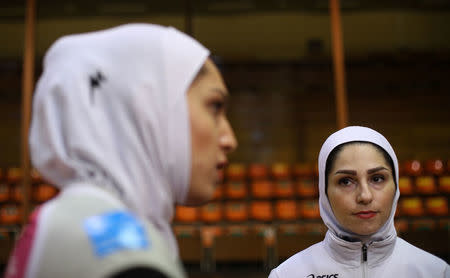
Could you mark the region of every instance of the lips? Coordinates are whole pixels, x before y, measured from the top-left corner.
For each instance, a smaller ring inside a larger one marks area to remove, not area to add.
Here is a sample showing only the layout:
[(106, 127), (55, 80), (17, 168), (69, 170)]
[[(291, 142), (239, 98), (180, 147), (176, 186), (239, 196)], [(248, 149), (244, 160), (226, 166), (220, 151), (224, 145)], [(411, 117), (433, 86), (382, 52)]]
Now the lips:
[(360, 218), (363, 219), (369, 219), (374, 217), (375, 215), (376, 217), (377, 212), (373, 211), (361, 211), (355, 214), (355, 215)]
[(227, 164), (227, 162), (225, 161), (223, 162), (221, 162), (216, 165), (217, 172), (218, 177), (217, 182), (218, 183), (222, 181), (224, 177), (224, 171)]
[(217, 169), (219, 170), (223, 170), (225, 167), (226, 163), (218, 163), (216, 166)]

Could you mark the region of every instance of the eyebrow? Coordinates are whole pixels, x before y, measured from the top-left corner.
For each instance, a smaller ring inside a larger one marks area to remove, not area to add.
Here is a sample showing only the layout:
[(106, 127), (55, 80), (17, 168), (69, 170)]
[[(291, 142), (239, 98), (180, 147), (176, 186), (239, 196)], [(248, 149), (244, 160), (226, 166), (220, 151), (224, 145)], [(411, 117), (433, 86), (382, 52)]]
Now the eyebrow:
[(220, 88), (215, 87), (211, 89), (211, 90), (220, 94), (226, 99), (230, 98), (229, 97), (229, 94), (227, 90)]
[(370, 174), (377, 172), (381, 170), (385, 170), (389, 171), (386, 167), (380, 166), (378, 167), (367, 170), (367, 173)]
[(343, 174), (356, 175), (356, 171), (350, 170), (339, 170), (335, 172), (335, 175), (339, 174)]
[[(357, 173), (356, 171), (352, 170), (339, 170), (335, 172), (335, 175), (340, 174), (356, 175)], [(368, 168), (367, 173), (370, 174), (377, 172), (381, 170), (385, 170), (389, 171), (386, 167), (380, 166), (375, 168), (369, 169)]]

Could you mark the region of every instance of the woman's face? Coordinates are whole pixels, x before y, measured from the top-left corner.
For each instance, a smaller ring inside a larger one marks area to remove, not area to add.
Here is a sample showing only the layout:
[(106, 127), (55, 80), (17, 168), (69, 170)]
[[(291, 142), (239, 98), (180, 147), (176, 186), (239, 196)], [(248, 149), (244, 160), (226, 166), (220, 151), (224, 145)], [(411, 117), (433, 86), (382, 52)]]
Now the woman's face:
[(227, 154), (232, 151), (237, 147), (237, 141), (225, 113), (226, 104), (228, 96), (228, 92), (221, 75), (217, 68), (209, 58), (205, 63), (201, 72), (191, 85), (187, 93), (189, 107), (192, 151), (192, 167), (191, 172), (190, 187), (186, 203), (191, 205), (204, 203), (212, 198), (216, 186), (219, 182), (219, 173), (224, 168), (227, 163)]
[(391, 168), (380, 151), (376, 147), (369, 144), (350, 144), (343, 147), (337, 155), (335, 162), (328, 176), (328, 185), (327, 190), (328, 198), (335, 216), (340, 224), (346, 229), (354, 233), (361, 235), (369, 235), (374, 233), (382, 227), (389, 217), (391, 212), (393, 200), (395, 193), (395, 185)]

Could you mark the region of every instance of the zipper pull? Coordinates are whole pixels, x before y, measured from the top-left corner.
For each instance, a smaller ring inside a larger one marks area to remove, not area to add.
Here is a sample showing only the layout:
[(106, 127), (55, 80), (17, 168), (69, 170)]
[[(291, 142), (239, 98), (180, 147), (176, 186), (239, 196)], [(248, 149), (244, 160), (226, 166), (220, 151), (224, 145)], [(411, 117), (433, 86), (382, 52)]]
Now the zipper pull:
[(363, 244), (362, 249), (363, 258), (363, 262), (366, 262), (367, 260), (367, 248), (366, 244)]

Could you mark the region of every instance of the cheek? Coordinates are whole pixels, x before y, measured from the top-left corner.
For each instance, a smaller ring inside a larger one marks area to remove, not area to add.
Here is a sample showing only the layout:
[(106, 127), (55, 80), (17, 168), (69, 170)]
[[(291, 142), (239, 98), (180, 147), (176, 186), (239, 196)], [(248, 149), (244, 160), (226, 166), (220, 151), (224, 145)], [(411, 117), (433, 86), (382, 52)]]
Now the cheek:
[[(392, 208), (393, 200), (395, 196), (395, 185), (393, 185), (389, 187), (383, 192), (379, 192), (383, 195), (380, 196), (380, 199), (382, 203), (381, 205), (386, 208)], [(389, 212), (390, 214), (390, 211)]]
[[(211, 116), (207, 113), (198, 113), (195, 118), (191, 119), (191, 129), (192, 151), (192, 157), (194, 166), (199, 166), (208, 167), (211, 165), (215, 165), (216, 156), (218, 148), (218, 137), (214, 122)], [(209, 165), (202, 165), (207, 164)]]
[(216, 138), (215, 133), (213, 127), (208, 121), (204, 120), (202, 121), (197, 121), (191, 125), (191, 135), (193, 150), (193, 155), (199, 155), (206, 152), (211, 151), (212, 147), (216, 144)]
[(195, 106), (191, 107), (190, 119), (191, 133), (191, 139), (194, 150), (199, 150), (202, 144), (203, 144), (208, 141), (208, 135), (207, 131), (208, 127), (208, 123), (202, 110), (202, 108), (199, 104)]
[(351, 200), (347, 200), (347, 199), (349, 195), (347, 194), (342, 194), (342, 193), (335, 190), (331, 189), (328, 194), (328, 198), (332, 209), (336, 217), (337, 217), (343, 212), (347, 210), (347, 207)]

